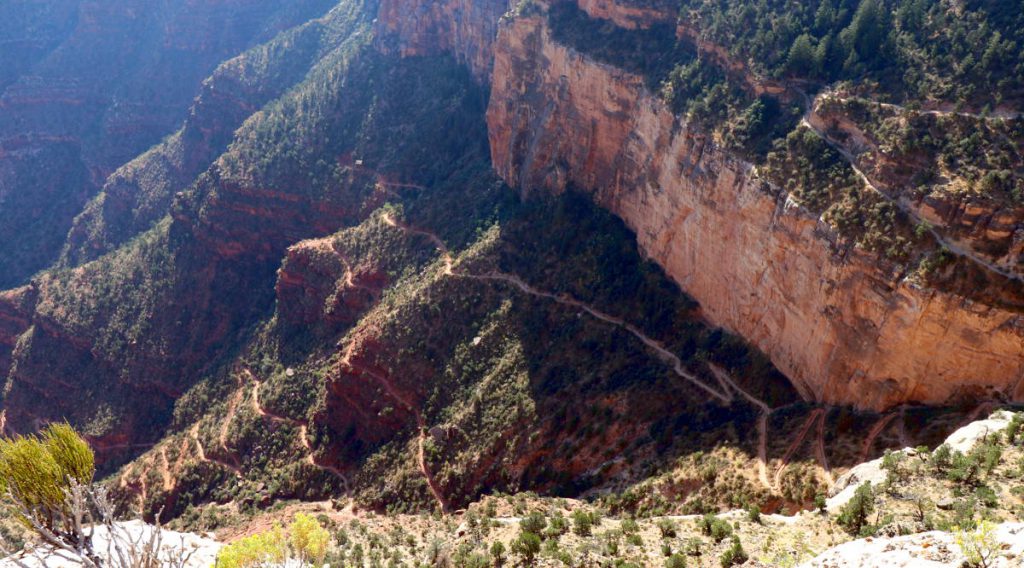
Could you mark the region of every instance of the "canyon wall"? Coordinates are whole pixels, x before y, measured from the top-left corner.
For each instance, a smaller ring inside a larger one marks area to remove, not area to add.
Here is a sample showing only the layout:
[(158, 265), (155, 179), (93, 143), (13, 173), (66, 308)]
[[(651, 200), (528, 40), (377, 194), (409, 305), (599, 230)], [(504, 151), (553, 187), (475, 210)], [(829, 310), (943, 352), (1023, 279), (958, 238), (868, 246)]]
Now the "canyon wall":
[(493, 46), (499, 20), (516, 2), (512, 0), (382, 0), (378, 11), (377, 47), (381, 52), (406, 56), (421, 56), (447, 53), (468, 66), (476, 79), (485, 84), (489, 80), (493, 54)]
[(905, 402), (940, 403), (976, 397), (1003, 396), (1024, 401), (1024, 316), (920, 286), (889, 272), (876, 257), (854, 250), (839, 255), (829, 228), (763, 180), (751, 165), (724, 151), (702, 133), (681, 125), (665, 106), (645, 89), (642, 78), (597, 62), (552, 40), (541, 15), (511, 20), (499, 30), (488, 119), (493, 162), (501, 177), (524, 193), (539, 191), (561, 192), (571, 187), (586, 190), (636, 231), (640, 248), (701, 304), (707, 319), (739, 334), (763, 350), (809, 400), (878, 410)]

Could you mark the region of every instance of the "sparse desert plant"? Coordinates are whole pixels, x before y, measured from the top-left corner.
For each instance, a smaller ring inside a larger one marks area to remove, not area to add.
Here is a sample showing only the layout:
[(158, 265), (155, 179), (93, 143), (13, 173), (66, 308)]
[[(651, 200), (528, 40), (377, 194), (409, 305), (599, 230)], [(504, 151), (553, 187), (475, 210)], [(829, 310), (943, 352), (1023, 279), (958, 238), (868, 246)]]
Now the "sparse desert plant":
[(500, 541), (495, 541), (490, 548), (490, 556), (495, 567), (500, 568), (504, 565), (506, 558), (506, 553), (504, 544)]
[(92, 483), (95, 468), (93, 454), (85, 441), (67, 424), (54, 424), (45, 429), (40, 437), (32, 436), (17, 437), (0, 441), (0, 489), (9, 493), (15, 501), (21, 505), (20, 520), (29, 528), (38, 525), (49, 531), (70, 532), (74, 530), (75, 519), (67, 495), (74, 485), (86, 486)]
[(532, 533), (538, 535), (542, 533), (547, 526), (547, 520), (543, 513), (535, 510), (523, 518), (520, 523), (520, 527), (523, 532)]
[(995, 535), (995, 525), (989, 521), (980, 521), (974, 530), (956, 530), (956, 541), (969, 566), (977, 568), (988, 568), (999, 555), (1000, 545)]
[(667, 568), (686, 568), (687, 565), (685, 556), (678, 553), (674, 553), (666, 559), (665, 566)]
[(587, 537), (591, 535), (592, 527), (594, 523), (592, 515), (585, 511), (579, 509), (572, 512), (573, 532), (578, 536), (583, 537)]
[(750, 522), (757, 523), (761, 523), (761, 510), (757, 504), (750, 504), (747, 508), (747, 517)]
[(743, 548), (738, 536), (732, 536), (732, 542), (729, 548), (725, 550), (720, 558), (720, 563), (723, 568), (727, 568), (731, 566), (745, 563), (749, 557), (745, 550)]
[[(149, 568), (156, 566), (179, 568), (188, 562), (190, 553), (178, 548), (164, 546), (162, 529), (158, 524), (136, 533), (115, 518), (113, 505), (104, 487), (92, 484), (95, 468), (93, 451), (69, 424), (59, 423), (46, 427), (39, 436), (19, 436), (0, 440), (0, 488), (6, 495), (18, 520), (40, 540), (42, 545), (34, 548), (33, 554), (41, 565), (49, 565), (52, 555), (59, 555), (68, 562), (90, 568)], [(7, 555), (12, 551), (0, 540), (0, 553)], [(13, 557), (13, 564), (24, 567), (28, 565)], [(103, 532), (102, 543), (93, 541), (99, 532)]]
[(532, 565), (541, 549), (541, 540), (539, 536), (533, 533), (527, 532), (522, 532), (512, 543), (511, 548), (512, 552), (520, 556), (526, 565)]
[(699, 522), (700, 528), (703, 534), (711, 537), (717, 543), (732, 535), (732, 527), (728, 522), (723, 520), (712, 514), (705, 514)]
[(658, 521), (657, 525), (662, 537), (665, 538), (673, 538), (676, 536), (678, 529), (678, 524), (671, 519), (663, 518)]
[(945, 472), (952, 462), (952, 450), (950, 446), (946, 444), (942, 444), (936, 448), (934, 452), (931, 455), (930, 462), (935, 471), (941, 473)]

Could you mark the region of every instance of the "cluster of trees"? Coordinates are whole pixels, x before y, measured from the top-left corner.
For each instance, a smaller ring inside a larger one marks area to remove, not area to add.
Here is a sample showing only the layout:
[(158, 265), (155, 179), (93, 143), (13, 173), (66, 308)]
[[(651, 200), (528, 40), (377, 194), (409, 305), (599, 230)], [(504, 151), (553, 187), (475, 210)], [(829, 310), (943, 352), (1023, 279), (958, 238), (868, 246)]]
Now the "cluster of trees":
[(823, 82), (845, 79), (876, 81), (882, 89), (910, 97), (935, 96), (939, 98), (970, 101), (975, 98), (998, 97), (999, 92), (1020, 94), (1024, 84), (1024, 58), (1021, 54), (1024, 12), (1007, 2), (977, 0), (954, 6), (951, 1), (905, 0), (821, 0), (796, 4), (774, 0), (742, 1), (683, 0), (681, 15), (683, 22), (696, 21), (699, 30), (769, 76), (791, 76)]

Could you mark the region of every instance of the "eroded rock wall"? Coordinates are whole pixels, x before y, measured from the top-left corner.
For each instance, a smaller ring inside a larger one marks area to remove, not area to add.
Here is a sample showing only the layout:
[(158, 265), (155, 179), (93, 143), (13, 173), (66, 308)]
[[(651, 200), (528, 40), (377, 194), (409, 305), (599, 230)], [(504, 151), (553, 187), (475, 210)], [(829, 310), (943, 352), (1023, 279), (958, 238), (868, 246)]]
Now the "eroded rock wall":
[(691, 130), (644, 88), (641, 78), (592, 60), (551, 40), (542, 16), (531, 16), (512, 21), (499, 30), (488, 120), (494, 166), (505, 181), (527, 193), (539, 191), (561, 192), (573, 186), (587, 191), (636, 231), (640, 248), (701, 304), (708, 319), (742, 335), (763, 350), (809, 400), (879, 409), (909, 401), (933, 403), (1001, 393), (1018, 400), (1024, 399), (1024, 316), (921, 287), (888, 272), (875, 257), (854, 251), (838, 257), (828, 228), (757, 176), (753, 166), (720, 149), (702, 133)]
[(448, 53), (470, 68), (475, 78), (484, 83), (489, 80), (493, 53), (493, 46), (499, 20), (518, 0), (382, 0), (378, 13), (377, 48), (386, 53), (397, 53), (403, 56), (421, 56)]

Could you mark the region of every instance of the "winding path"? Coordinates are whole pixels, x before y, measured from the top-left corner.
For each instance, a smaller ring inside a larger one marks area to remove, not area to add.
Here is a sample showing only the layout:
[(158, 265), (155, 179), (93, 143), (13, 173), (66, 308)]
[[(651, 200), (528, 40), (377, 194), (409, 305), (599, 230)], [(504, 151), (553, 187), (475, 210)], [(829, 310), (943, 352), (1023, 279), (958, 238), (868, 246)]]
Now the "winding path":
[(197, 456), (200, 461), (217, 464), (229, 470), (238, 478), (243, 478), (242, 472), (238, 466), (215, 457), (211, 457), (207, 455), (205, 450), (199, 437), (199, 424), (198, 422), (190, 429), (189, 434), (196, 446), (197, 450)]
[(269, 410), (262, 405), (259, 398), (259, 393), (262, 383), (247, 367), (242, 370), (253, 385), (252, 394), (252, 406), (257, 415), (279, 423), (289, 424), (297, 427), (299, 432), (299, 440), (306, 453), (305, 461), (315, 467), (333, 474), (341, 480), (347, 495), (351, 495), (351, 487), (347, 476), (340, 470), (332, 465), (318, 462), (315, 457), (316, 452), (308, 435), (308, 425), (306, 421), (288, 417)]
[(828, 412), (822, 411), (818, 424), (818, 428), (815, 449), (816, 458), (823, 469), (826, 477), (827, 482), (831, 487), (835, 481), (832, 474), (830, 465), (828, 460), (824, 441), (826, 421)]
[(767, 474), (767, 448), (768, 420), (774, 410), (766, 403), (743, 389), (721, 368), (712, 364), (707, 365), (719, 384), (719, 389), (712, 387), (687, 370), (679, 357), (670, 351), (660, 342), (648, 336), (635, 325), (597, 309), (566, 294), (557, 294), (537, 289), (524, 281), (519, 276), (495, 271), (484, 274), (472, 274), (454, 271), (455, 260), (447, 247), (435, 233), (397, 222), (388, 212), (381, 216), (385, 224), (428, 238), (441, 253), (444, 263), (444, 274), (482, 281), (499, 281), (510, 285), (526, 294), (551, 300), (583, 311), (601, 321), (623, 328), (649, 348), (680, 377), (696, 386), (721, 403), (728, 405), (734, 401), (733, 393), (737, 393), (761, 411), (758, 421), (758, 476), (760, 483), (770, 490), (775, 490)]
[(782, 476), (796, 450), (802, 445), (808, 434), (811, 428), (824, 414), (824, 409), (814, 409), (808, 415), (798, 432), (797, 436), (791, 443), (784, 454), (780, 465), (777, 469), (774, 478), (774, 485), (777, 489), (781, 482)]
[(805, 111), (800, 123), (808, 128), (844, 158), (854, 172), (868, 188), (895, 206), (904, 213), (917, 225), (925, 228), (940, 245), (953, 254), (966, 259), (986, 270), (1015, 281), (1024, 282), (1024, 275), (1010, 271), (998, 265), (974, 252), (948, 239), (934, 226), (922, 218), (915, 207), (879, 188), (857, 165), (856, 157), (840, 143), (832, 138), (825, 132), (814, 124), (813, 116), (818, 100), (828, 95), (824, 93), (813, 99), (801, 91), (805, 101)]
[(882, 431), (897, 417), (898, 413), (892, 412), (881, 417), (875, 424), (869, 432), (863, 443), (859, 461), (862, 463), (867, 461), (875, 440)]

